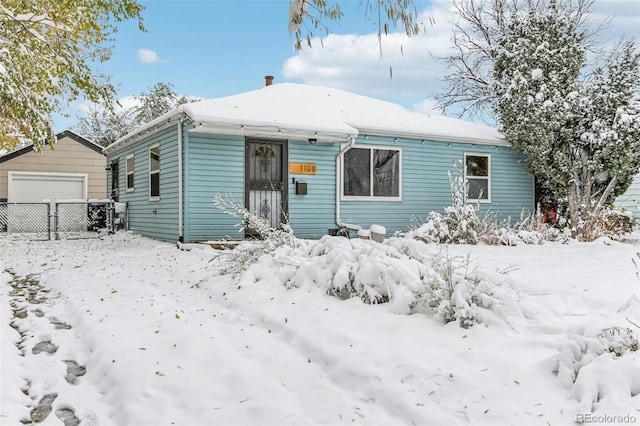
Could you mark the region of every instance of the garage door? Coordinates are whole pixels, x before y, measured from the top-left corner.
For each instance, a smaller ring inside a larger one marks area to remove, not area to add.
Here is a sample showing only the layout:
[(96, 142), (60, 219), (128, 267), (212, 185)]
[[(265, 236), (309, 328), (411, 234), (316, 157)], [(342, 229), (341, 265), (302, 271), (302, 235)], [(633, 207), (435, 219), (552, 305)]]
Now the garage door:
[[(79, 174), (43, 173), (27, 172), (8, 172), (8, 203), (39, 203), (46, 200), (52, 203), (51, 210), (44, 210), (37, 206), (25, 204), (8, 205), (6, 224), (0, 224), (10, 232), (41, 232), (48, 229), (54, 229), (57, 224), (53, 215), (53, 203), (57, 200), (85, 200), (87, 191), (87, 176)], [(58, 229), (64, 228), (63, 231), (82, 231), (86, 229), (86, 205), (67, 205), (64, 214), (58, 216)]]
[(40, 173), (8, 172), (8, 202), (40, 202), (44, 200), (56, 201), (54, 200), (86, 199), (86, 175), (76, 174)]

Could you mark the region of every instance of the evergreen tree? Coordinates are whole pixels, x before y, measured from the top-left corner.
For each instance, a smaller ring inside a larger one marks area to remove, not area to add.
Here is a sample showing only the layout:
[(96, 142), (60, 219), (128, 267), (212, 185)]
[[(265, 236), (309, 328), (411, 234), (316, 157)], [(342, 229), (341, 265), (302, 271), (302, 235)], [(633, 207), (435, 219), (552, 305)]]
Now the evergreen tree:
[(509, 24), (493, 49), (496, 107), (507, 139), (515, 148), (524, 154), (527, 167), (556, 198), (566, 198), (574, 236), (587, 241), (597, 236), (594, 231), (603, 209), (619, 193), (623, 192), (640, 169), (640, 101), (636, 95), (640, 86), (639, 57), (634, 41), (625, 41), (613, 51), (605, 64), (584, 77), (586, 61), (585, 33), (578, 30), (577, 25), (561, 13), (552, 3), (545, 13), (532, 13)]

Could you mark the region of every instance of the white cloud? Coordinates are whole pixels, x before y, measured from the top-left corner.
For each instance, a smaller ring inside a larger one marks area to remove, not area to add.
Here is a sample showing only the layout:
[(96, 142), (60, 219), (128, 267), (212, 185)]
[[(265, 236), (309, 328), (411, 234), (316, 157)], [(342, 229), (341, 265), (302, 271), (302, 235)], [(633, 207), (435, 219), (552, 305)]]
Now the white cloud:
[(434, 59), (447, 55), (451, 44), (449, 40), (450, 28), (449, 20), (451, 16), (448, 1), (436, 0), (429, 9), (421, 13), (421, 21), (425, 23), (426, 33), (409, 38), (398, 32), (383, 36), (380, 45), (377, 34), (357, 35), (329, 35), (321, 40), (317, 38), (312, 40), (313, 48), (307, 48), (287, 60), (283, 67), (283, 74), (287, 79), (300, 80), (306, 83), (334, 87), (376, 97), (391, 98), (396, 102), (405, 104), (409, 108), (416, 102), (441, 90), (445, 64)]
[(156, 63), (161, 62), (161, 60), (155, 51), (141, 48), (138, 51), (137, 56), (138, 60), (139, 60), (144, 63)]
[(431, 115), (442, 115), (442, 111), (439, 109), (439, 105), (435, 99), (431, 99), (427, 98), (422, 101), (423, 102), (418, 102), (413, 104), (413, 110), (424, 114)]
[[(435, 106), (434, 95), (445, 90), (446, 86), (442, 80), (446, 71), (445, 63), (434, 58), (447, 56), (452, 47), (451, 36), (451, 20), (455, 15), (448, 0), (434, 0), (429, 8), (421, 13), (421, 22), (425, 23), (426, 30), (425, 34), (409, 38), (400, 33), (393, 33), (382, 38), (382, 47), (378, 43), (377, 34), (357, 35), (340, 35), (332, 34), (322, 39), (312, 38), (312, 48), (307, 48), (291, 57), (285, 62), (282, 72), (285, 78), (306, 83), (339, 88), (370, 96), (388, 99), (419, 111), (428, 112)], [(637, 0), (596, 0), (589, 24), (594, 25), (607, 17), (613, 16), (611, 28), (596, 37), (610, 43), (624, 34), (638, 39), (640, 35), (637, 28), (640, 11)]]
[(599, 0), (594, 2), (593, 12), (590, 19), (595, 23), (601, 22), (611, 18), (611, 25), (604, 34), (599, 34), (597, 38), (604, 38), (611, 37), (618, 40), (622, 35), (638, 39), (640, 36), (640, 31), (638, 27), (640, 20), (640, 3), (636, 0)]
[(140, 106), (141, 102), (134, 96), (126, 96), (118, 99), (118, 104), (116, 104), (114, 108), (116, 112), (119, 112), (123, 110), (127, 110)]
[[(78, 112), (78, 117), (82, 117), (91, 111), (97, 110), (102, 112), (106, 108), (102, 105), (85, 99), (83, 102), (77, 103), (74, 105), (74, 109)], [(127, 110), (139, 106), (140, 102), (136, 98), (135, 96), (125, 96), (120, 98), (114, 103), (113, 107), (115, 112), (118, 113), (124, 110)]]

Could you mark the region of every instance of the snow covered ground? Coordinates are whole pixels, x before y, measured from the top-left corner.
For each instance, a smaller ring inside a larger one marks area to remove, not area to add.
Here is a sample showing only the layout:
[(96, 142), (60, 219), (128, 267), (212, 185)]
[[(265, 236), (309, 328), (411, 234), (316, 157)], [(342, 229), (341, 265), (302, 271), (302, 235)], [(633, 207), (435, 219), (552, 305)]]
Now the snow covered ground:
[[(331, 236), (319, 241), (296, 241), (296, 248), (283, 248), (237, 277), (217, 273), (231, 254), (204, 246), (187, 250), (123, 232), (97, 240), (31, 242), (0, 239), (1, 425), (18, 425), (32, 418), (44, 425), (183, 425), (566, 425), (576, 423), (640, 423), (640, 352), (627, 351), (640, 333), (640, 245), (602, 239), (589, 243), (500, 246), (435, 246), (411, 240), (387, 239), (384, 244)], [(427, 283), (448, 273), (474, 286), (479, 305), (468, 308), (481, 322), (465, 329), (456, 321), (443, 323), (435, 310), (415, 303)], [(357, 297), (344, 299), (326, 294), (350, 283), (374, 299), (390, 302), (366, 305)]]

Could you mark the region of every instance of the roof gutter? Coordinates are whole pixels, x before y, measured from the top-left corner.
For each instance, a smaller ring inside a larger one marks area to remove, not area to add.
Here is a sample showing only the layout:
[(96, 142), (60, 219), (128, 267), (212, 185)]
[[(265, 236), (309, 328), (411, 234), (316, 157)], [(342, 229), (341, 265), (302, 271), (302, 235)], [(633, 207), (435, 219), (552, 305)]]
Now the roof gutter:
[(335, 206), (336, 216), (336, 223), (339, 227), (351, 229), (356, 230), (361, 230), (362, 226), (347, 223), (342, 221), (341, 216), (341, 191), (343, 184), (343, 174), (340, 168), (341, 162), (340, 160), (344, 153), (350, 149), (355, 145), (356, 140), (355, 136), (349, 136), (349, 143), (337, 154), (336, 159), (336, 202)]
[(227, 123), (218, 123), (196, 122), (196, 126), (187, 132), (232, 135), (237, 135), (253, 137), (269, 137), (274, 138), (303, 140), (312, 139), (319, 143), (332, 143), (341, 142), (352, 136), (344, 131), (337, 130), (319, 130), (287, 128), (276, 125), (261, 125), (249, 124)]
[(455, 142), (482, 145), (505, 146), (511, 146), (504, 138), (504, 136), (500, 137), (491, 138), (475, 136), (445, 135), (441, 135), (421, 133), (415, 133), (398, 130), (370, 129), (359, 127), (358, 131), (360, 135), (370, 135), (394, 137), (401, 137), (410, 139), (429, 140), (442, 142), (455, 143)]
[(161, 116), (144, 125), (125, 135), (103, 149), (103, 154), (110, 154), (127, 146), (131, 143), (141, 138), (165, 129), (172, 126), (178, 122), (184, 120), (184, 114), (181, 106), (179, 108)]

